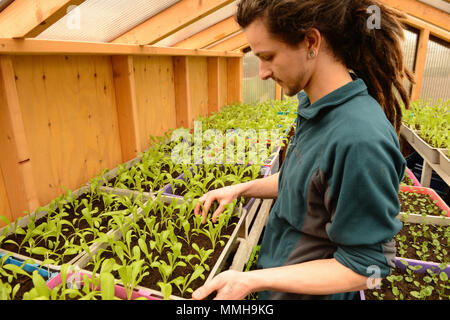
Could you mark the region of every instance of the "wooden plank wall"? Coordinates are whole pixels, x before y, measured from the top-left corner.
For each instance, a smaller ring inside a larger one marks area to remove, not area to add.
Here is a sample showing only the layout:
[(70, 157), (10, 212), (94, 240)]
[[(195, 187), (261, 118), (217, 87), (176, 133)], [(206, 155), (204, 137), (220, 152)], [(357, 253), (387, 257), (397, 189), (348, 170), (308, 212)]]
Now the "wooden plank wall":
[(134, 65), (137, 105), (139, 117), (139, 130), (140, 142), (139, 151), (144, 151), (150, 146), (149, 134), (157, 136), (161, 136), (170, 129), (176, 127), (175, 97), (174, 94), (174, 71), (172, 57), (160, 56), (156, 56), (142, 57), (140, 56), (133, 59)]
[[(6, 191), (5, 183), (3, 175), (1, 168), (0, 169), (0, 209), (1, 215), (5, 216), (8, 220), (12, 220), (11, 210), (9, 204), (8, 197)], [(4, 225), (4, 222), (0, 221), (0, 225)]]
[(0, 84), (0, 148), (0, 213), (12, 221), (46, 204), (69, 189), (74, 190), (82, 186), (103, 169), (111, 169), (145, 151), (150, 145), (149, 134), (159, 136), (183, 123), (191, 129), (195, 119), (200, 115), (207, 115), (218, 110), (230, 101), (237, 102), (242, 95), (239, 86), (243, 58), (234, 57), (143, 55), (21, 54), (17, 55), (1, 55)]

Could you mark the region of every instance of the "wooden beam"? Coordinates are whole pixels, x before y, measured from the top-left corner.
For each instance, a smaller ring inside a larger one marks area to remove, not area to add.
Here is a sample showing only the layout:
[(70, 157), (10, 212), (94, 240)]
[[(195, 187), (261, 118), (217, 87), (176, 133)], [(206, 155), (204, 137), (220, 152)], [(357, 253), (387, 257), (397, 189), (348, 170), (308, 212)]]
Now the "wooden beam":
[[(8, 199), (2, 171), (0, 165), (0, 216), (5, 216), (8, 220), (12, 221), (14, 220), (12, 217)], [(0, 228), (6, 225), (6, 223), (0, 220)]]
[(429, 38), (430, 32), (428, 29), (425, 29), (420, 32), (416, 54), (415, 64), (414, 71), (415, 79), (416, 83), (412, 85), (411, 101), (417, 100), (420, 96), (422, 85), (424, 72)]
[(189, 86), (188, 65), (187, 61), (187, 57), (173, 57), (174, 73), (175, 100), (176, 116), (176, 124), (177, 128), (183, 127), (186, 128), (192, 128), (190, 121), (190, 105)]
[(282, 87), (277, 83), (276, 82), (275, 88), (276, 92), (275, 96), (277, 97), (274, 97), (278, 100), (282, 100)]
[(233, 51), (238, 49), (247, 44), (247, 40), (246, 36), (244, 32), (238, 32), (233, 36), (209, 47), (206, 48), (209, 50), (214, 50), (223, 51), (221, 50)]
[(425, 21), (435, 25), (448, 31), (450, 30), (450, 15), (443, 11), (431, 6), (416, 0), (380, 0), (385, 5), (391, 7)]
[(219, 65), (219, 57), (213, 57), (207, 58), (208, 88), (208, 116), (215, 112), (219, 112), (219, 94), (220, 90)]
[(125, 162), (134, 158), (142, 151), (141, 146), (136, 96), (133, 60), (133, 56), (112, 56), (112, 63), (117, 110), (122, 156), (122, 161)]
[(183, 48), (190, 49), (199, 49), (204, 48), (214, 43), (235, 33), (241, 29), (235, 20), (236, 19), (232, 16), (228, 18), (221, 21), (210, 27), (205, 29), (198, 33), (180, 42), (176, 43), (173, 47)]
[(450, 31), (441, 28), (414, 17), (410, 15), (407, 15), (407, 18), (402, 20), (403, 23), (408, 25), (416, 29), (421, 30), (426, 29), (430, 30), (430, 34), (443, 40), (447, 42), (450, 42)]
[(61, 18), (66, 15), (68, 7), (74, 5), (78, 5), (84, 2), (85, 0), (16, 0), (0, 13), (0, 37), (11, 38), (28, 38), (35, 37)]
[(212, 56), (235, 57), (241, 57), (243, 54), (235, 52), (217, 51), (198, 49), (169, 48), (146, 46), (118, 44), (87, 42), (62, 41), (31, 39), (14, 39), (0, 38), (0, 54), (19, 55), (48, 55), (52, 54), (61, 55), (152, 55), (175, 56)]
[(227, 97), (227, 103), (230, 104), (244, 101), (243, 100), (243, 58), (231, 58), (227, 60), (227, 86), (228, 90)]
[(39, 203), (36, 191), (33, 177), (31, 164), (22, 116), (15, 80), (14, 68), (10, 57), (6, 56), (0, 56), (0, 150), (2, 150), (0, 158), (0, 164), (4, 179), (7, 196), (9, 200), (9, 206), (11, 210), (11, 215), (14, 220), (20, 216), (25, 215), (25, 211), (33, 211), (39, 207)]
[(236, 51), (244, 53), (244, 49), (245, 51), (249, 46), (247, 42), (246, 44), (245, 44), (234, 50), (232, 51)]
[(206, 1), (202, 0), (183, 0), (161, 12), (112, 41), (112, 43), (118, 43), (139, 44), (144, 45), (149, 44), (153, 44), (183, 28), (208, 15), (233, 2), (233, 0), (210, 0)]

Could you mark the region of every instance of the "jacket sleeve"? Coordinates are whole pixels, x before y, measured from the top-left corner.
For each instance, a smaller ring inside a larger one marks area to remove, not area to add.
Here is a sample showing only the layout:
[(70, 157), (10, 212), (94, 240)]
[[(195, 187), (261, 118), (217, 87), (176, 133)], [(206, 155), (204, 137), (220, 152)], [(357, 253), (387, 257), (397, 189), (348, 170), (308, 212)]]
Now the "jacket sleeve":
[(395, 254), (395, 242), (393, 238), (402, 227), (401, 221), (396, 218), (400, 210), (400, 205), (398, 197), (399, 184), (405, 169), (405, 161), (397, 145), (383, 141), (354, 141), (350, 144), (341, 144), (334, 154), (334, 159), (328, 159), (332, 164), (330, 169), (334, 173), (329, 177), (331, 222), (327, 226), (328, 237), (338, 246), (333, 258), (357, 273), (369, 277), (376, 271), (378, 276), (383, 277), (389, 275), (394, 264)]

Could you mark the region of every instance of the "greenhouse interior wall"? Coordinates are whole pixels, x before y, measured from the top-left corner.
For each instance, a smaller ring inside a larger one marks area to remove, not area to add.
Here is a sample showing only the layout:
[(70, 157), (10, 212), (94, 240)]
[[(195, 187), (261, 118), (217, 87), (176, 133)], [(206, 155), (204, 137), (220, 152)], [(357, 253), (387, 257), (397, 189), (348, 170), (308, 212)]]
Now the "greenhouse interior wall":
[[(99, 52), (75, 52), (85, 50), (81, 42), (70, 54), (58, 47), (51, 54), (45, 51), (29, 54), (27, 49), (19, 55), (0, 55), (0, 127), (6, 139), (1, 139), (0, 210), (11, 221), (48, 203), (53, 199), (69, 190), (74, 190), (79, 188), (104, 169), (110, 169), (133, 158), (149, 147), (149, 135), (161, 136), (170, 129), (179, 127), (192, 128), (194, 120), (200, 115), (205, 116), (219, 110), (224, 105), (242, 101), (242, 53), (212, 53), (202, 56), (193, 50), (171, 49), (172, 56), (164, 51), (160, 54), (119, 54), (113, 50), (109, 55)], [(139, 46), (127, 46), (132, 51)]]
[[(0, 127), (3, 138), (0, 143), (3, 152), (0, 158), (0, 211), (12, 220), (47, 203), (67, 189), (76, 189), (102, 170), (126, 161), (149, 146), (148, 134), (160, 135), (169, 129), (182, 126), (190, 128), (196, 117), (216, 111), (226, 104), (235, 102), (256, 103), (272, 99), (285, 99), (281, 89), (272, 79), (264, 81), (259, 78), (258, 60), (249, 49), (245, 36), (229, 16), (220, 24), (214, 25), (209, 21), (210, 26), (200, 38), (194, 34), (181, 42), (171, 44), (176, 53), (161, 48), (161, 53), (154, 53), (159, 42), (166, 46), (184, 30), (166, 32), (166, 40), (152, 35), (154, 45), (143, 54), (141, 45), (124, 45), (129, 52), (122, 52), (115, 43), (129, 39), (122, 37), (93, 49), (91, 43), (87, 42), (71, 45), (55, 40), (36, 40), (43, 27), (35, 26), (28, 39), (17, 39), (10, 30), (1, 34), (0, 61), (1, 65), (0, 100)], [(434, 104), (450, 98), (450, 63), (449, 44), (450, 38), (448, 14), (431, 9), (420, 11), (423, 6), (413, 1), (395, 1), (394, 7), (408, 13), (405, 22), (405, 39), (403, 46), (406, 64), (415, 74), (416, 84), (408, 85), (412, 101), (420, 99)], [(196, 21), (177, 13), (198, 29), (197, 20), (220, 7), (231, 9), (234, 1), (218, 1), (215, 5), (205, 4)], [(186, 52), (182, 45), (194, 48), (199, 42), (209, 54), (200, 55), (196, 49)], [(3, 27), (15, 24), (13, 15), (4, 21)], [(218, 26), (228, 26), (221, 38), (217, 36)], [(183, 7), (183, 1), (169, 1)]]
[[(24, 283), (12, 284), (17, 275), (25, 276), (34, 286), (22, 299), (73, 299), (78, 295), (84, 299), (191, 299), (193, 291), (226, 270), (251, 271), (259, 267), (258, 254), (276, 198), (239, 198), (215, 219), (207, 219), (221, 204), (213, 201), (205, 217), (194, 213), (198, 198), (209, 190), (275, 174), (283, 167), (290, 139), (296, 133), (298, 96), (288, 97), (274, 79), (260, 79), (260, 60), (251, 50), (244, 31), (235, 19), (238, 0), (0, 0), (0, 232), (0, 300), (14, 299)], [(404, 37), (401, 43), (405, 66), (414, 74), (414, 82), (403, 80), (411, 101), (409, 110), (402, 108), (403, 116), (398, 134), (401, 151), (408, 165), (399, 187), (400, 212), (394, 212), (404, 225), (395, 236), (395, 268), (387, 279), (393, 286), (392, 293), (380, 294), (366, 282), (367, 288), (358, 292), (361, 300), (404, 298), (397, 284), (414, 284), (417, 289), (407, 286), (413, 298), (427, 299), (433, 294), (450, 299), (450, 263), (447, 255), (450, 220), (450, 148), (450, 123), (450, 0), (380, 0), (375, 7), (382, 4), (401, 12)], [(167, 143), (176, 128), (184, 128), (183, 137), (193, 138), (189, 144)], [(427, 273), (422, 287), (411, 276), (423, 266)], [(249, 157), (234, 161), (234, 147), (237, 142)], [(427, 147), (437, 154), (441, 164), (424, 151)], [(183, 161), (175, 162), (173, 149), (183, 154)], [(364, 9), (351, 10), (347, 12), (362, 18)], [(393, 277), (399, 267), (409, 270), (400, 277)], [(253, 292), (244, 299), (257, 300), (259, 292)], [(432, 132), (432, 138), (427, 141), (418, 134)], [(427, 200), (427, 205), (419, 208), (410, 204)], [(257, 149), (259, 158), (250, 158), (250, 152)], [(221, 168), (202, 164), (231, 164)], [(431, 140), (445, 143), (431, 148)], [(407, 193), (414, 196), (410, 202), (404, 201)], [(232, 146), (232, 155), (222, 152)], [(430, 196), (418, 200), (415, 196), (420, 194)], [(406, 240), (403, 230), (413, 237)], [(70, 213), (77, 217), (66, 220)], [(32, 265), (36, 271), (25, 270)], [(144, 276), (152, 279), (143, 283)], [(214, 298), (214, 291), (206, 299)]]

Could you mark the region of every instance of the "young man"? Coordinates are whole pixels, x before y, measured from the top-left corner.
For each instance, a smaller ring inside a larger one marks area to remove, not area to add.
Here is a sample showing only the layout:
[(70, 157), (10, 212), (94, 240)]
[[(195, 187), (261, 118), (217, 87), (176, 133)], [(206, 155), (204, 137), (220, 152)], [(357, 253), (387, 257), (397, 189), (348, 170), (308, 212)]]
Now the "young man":
[[(265, 178), (208, 192), (198, 200), (204, 204), (204, 220), (213, 201), (219, 201), (219, 207), (213, 214), (213, 222), (223, 210), (223, 206), (240, 196), (263, 198), (277, 198), (266, 226), (259, 256), (258, 270), (247, 272), (225, 271), (194, 292), (193, 299), (203, 299), (216, 290), (216, 299), (242, 299), (252, 292), (259, 292), (259, 299), (353, 299), (357, 291), (379, 284), (380, 279), (388, 275), (394, 262), (395, 250), (394, 236), (400, 229), (402, 224), (396, 217), (399, 212), (398, 188), (405, 169), (405, 161), (400, 151), (396, 130), (399, 126), (399, 104), (392, 92), (392, 85), (397, 88), (407, 105), (409, 101), (399, 78), (410, 75), (403, 67), (397, 39), (402, 33), (395, 13), (382, 7), (382, 32), (367, 30), (365, 10), (374, 1), (287, 0), (271, 1), (243, 0), (238, 4), (237, 21), (244, 30), (251, 48), (260, 61), (260, 78), (265, 79), (273, 78), (289, 97), (298, 94), (299, 102), (296, 132), (290, 142), (285, 160), (279, 173)], [(383, 52), (372, 52), (377, 47), (382, 48)], [(194, 212), (200, 215), (200, 203)], [(349, 68), (358, 76), (351, 75)]]

